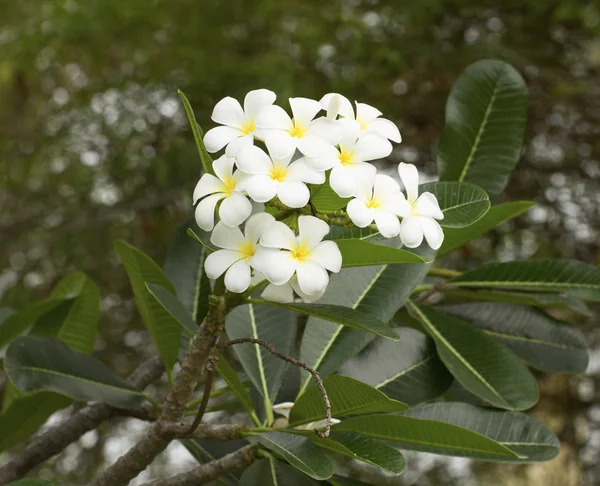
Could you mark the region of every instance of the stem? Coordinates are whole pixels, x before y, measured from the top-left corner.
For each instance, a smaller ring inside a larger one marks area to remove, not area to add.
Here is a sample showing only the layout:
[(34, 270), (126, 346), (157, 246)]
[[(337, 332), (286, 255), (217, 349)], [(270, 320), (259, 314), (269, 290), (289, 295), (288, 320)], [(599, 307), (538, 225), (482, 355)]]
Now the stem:
[(435, 284), (423, 284), (416, 287), (415, 287), (411, 293), (411, 297), (422, 292), (428, 291), (434, 288)]
[(444, 278), (453, 278), (462, 275), (462, 272), (457, 271), (449, 269), (442, 268), (436, 267), (431, 267), (428, 271), (427, 276), (436, 276)]

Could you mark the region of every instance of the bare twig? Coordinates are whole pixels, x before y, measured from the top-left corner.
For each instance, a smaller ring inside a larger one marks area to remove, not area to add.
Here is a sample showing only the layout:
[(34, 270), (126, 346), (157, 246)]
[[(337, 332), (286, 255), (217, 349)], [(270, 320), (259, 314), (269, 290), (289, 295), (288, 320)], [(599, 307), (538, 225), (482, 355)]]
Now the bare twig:
[(327, 438), (330, 432), (332, 419), (331, 414), (331, 405), (322, 380), (316, 370), (315, 370), (307, 364), (296, 359), (278, 352), (271, 344), (264, 340), (257, 339), (249, 337), (227, 341), (218, 347), (223, 351), (233, 345), (245, 343), (259, 344), (266, 349), (272, 354), (279, 358), (303, 369), (310, 373), (316, 382), (324, 401), (326, 412), (325, 430), (323, 431), (316, 429), (313, 430), (320, 438)]
[(426, 302), (431, 297), (438, 292), (443, 289), (446, 285), (445, 281), (441, 280), (436, 282), (432, 288), (420, 294), (412, 300), (418, 302)]
[(217, 366), (218, 356), (210, 356), (205, 367), (207, 372), (202, 399), (197, 412), (196, 416), (189, 429), (189, 433), (191, 433), (197, 428), (201, 421), (209, 403), (210, 395), (211, 390)]

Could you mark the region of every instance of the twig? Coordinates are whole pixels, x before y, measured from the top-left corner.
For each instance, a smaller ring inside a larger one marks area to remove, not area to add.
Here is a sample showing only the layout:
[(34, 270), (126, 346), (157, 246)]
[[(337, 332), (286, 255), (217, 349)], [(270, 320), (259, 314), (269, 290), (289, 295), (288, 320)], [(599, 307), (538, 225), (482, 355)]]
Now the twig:
[(201, 421), (209, 403), (211, 390), (217, 366), (218, 356), (209, 357), (205, 366), (207, 373), (201, 402), (194, 420), (191, 425), (188, 432), (191, 433), (197, 428)]
[(413, 300), (417, 302), (425, 302), (433, 295), (441, 290), (445, 287), (445, 281), (439, 281), (434, 284), (432, 288), (420, 294), (416, 297)]
[(307, 364), (296, 359), (278, 352), (271, 344), (264, 340), (257, 339), (249, 337), (227, 341), (218, 347), (222, 351), (233, 345), (245, 343), (259, 344), (270, 352), (270, 353), (279, 358), (303, 369), (310, 373), (316, 382), (319, 389), (322, 395), (326, 411), (326, 416), (325, 429), (323, 432), (315, 428), (314, 431), (320, 438), (327, 438), (330, 432), (332, 419), (331, 414), (331, 404), (322, 380), (316, 370), (315, 370)]
[(440, 277), (447, 278), (454, 278), (462, 275), (462, 272), (444, 268), (432, 267), (428, 270), (427, 275)]

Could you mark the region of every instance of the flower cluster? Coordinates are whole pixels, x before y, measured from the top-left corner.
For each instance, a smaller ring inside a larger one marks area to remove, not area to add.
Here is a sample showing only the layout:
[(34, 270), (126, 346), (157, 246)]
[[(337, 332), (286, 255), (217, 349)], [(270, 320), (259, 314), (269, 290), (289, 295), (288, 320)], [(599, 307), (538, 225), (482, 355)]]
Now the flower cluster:
[[(330, 272), (339, 272), (343, 258), (336, 243), (323, 240), (329, 231), (328, 216), (318, 214), (309, 202), (311, 193), (308, 185), (328, 184), (340, 198), (351, 198), (344, 213), (352, 224), (362, 228), (371, 225), (386, 238), (399, 236), (405, 246), (415, 249), (425, 240), (433, 249), (439, 248), (443, 240), (443, 232), (437, 221), (444, 216), (433, 193), (418, 194), (418, 172), (415, 166), (401, 163), (397, 169), (407, 196), (392, 177), (378, 173), (371, 161), (387, 157), (392, 151), (392, 143), (402, 141), (395, 123), (381, 117), (382, 112), (368, 105), (356, 102), (356, 110), (347, 98), (335, 93), (326, 94), (320, 101), (303, 98), (289, 98), (292, 116), (275, 104), (276, 94), (264, 88), (247, 93), (243, 105), (228, 96), (215, 105), (211, 119), (221, 125), (208, 131), (204, 138), (206, 149), (212, 153), (225, 149), (224, 154), (213, 162), (213, 174), (204, 174), (196, 186), (193, 196), (197, 224), (206, 231), (212, 231), (211, 242), (221, 249), (208, 256), (205, 262), (205, 272), (213, 280), (225, 274), (225, 286), (232, 292), (245, 292), (251, 284), (267, 279), (269, 284), (262, 294), (264, 298), (284, 302), (292, 301), (295, 294), (309, 302), (319, 299), (327, 287)], [(220, 221), (215, 226), (215, 211)], [(238, 227), (245, 222), (244, 232)]]

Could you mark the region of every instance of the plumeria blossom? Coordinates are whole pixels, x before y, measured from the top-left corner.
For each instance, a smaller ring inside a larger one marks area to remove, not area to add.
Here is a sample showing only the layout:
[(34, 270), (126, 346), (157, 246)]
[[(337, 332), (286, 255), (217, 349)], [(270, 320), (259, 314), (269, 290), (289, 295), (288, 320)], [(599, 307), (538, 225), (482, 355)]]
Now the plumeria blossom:
[[(261, 294), (263, 299), (281, 303), (290, 303), (295, 301), (294, 293), (298, 295), (303, 302), (310, 303), (314, 302), (320, 299), (325, 292), (326, 288), (314, 294), (307, 294), (302, 291), (299, 286), (297, 277), (295, 275), (287, 282), (280, 285), (269, 283)], [(257, 270), (252, 278), (251, 284), (255, 285), (267, 279), (266, 276)]]
[(274, 158), (255, 146), (242, 149), (238, 154), (236, 162), (238, 168), (249, 175), (245, 185), (249, 196), (256, 202), (268, 202), (276, 196), (287, 206), (293, 208), (299, 208), (306, 205), (310, 197), (310, 193), (306, 183), (321, 184), (325, 182), (324, 172), (315, 169), (308, 165), (304, 157), (291, 163), (292, 154), (282, 158)]
[(320, 101), (322, 108), (327, 110), (327, 117), (334, 117), (334, 114), (338, 114), (346, 119), (355, 121), (361, 134), (374, 133), (399, 144), (402, 139), (399, 131), (396, 125), (389, 120), (379, 117), (383, 114), (377, 109), (367, 104), (356, 102), (356, 115), (350, 101), (345, 97), (337, 93), (328, 93)]
[(332, 241), (322, 241), (323, 237), (329, 232), (329, 225), (316, 217), (303, 215), (298, 218), (299, 233), (297, 237), (288, 226), (281, 222), (274, 223), (260, 238), (260, 245), (266, 248), (255, 256), (254, 267), (265, 275), (270, 282), (276, 285), (286, 284), (294, 275), (297, 277), (299, 289), (307, 295), (317, 294), (327, 287), (329, 280), (328, 270), (336, 273), (340, 271), (342, 262), (342, 256), (336, 243)]
[(202, 175), (194, 190), (193, 197), (194, 204), (200, 201), (196, 208), (195, 217), (198, 226), (206, 231), (211, 231), (214, 226), (214, 214), (217, 203), (222, 200), (219, 210), (220, 219), (227, 226), (237, 226), (246, 220), (252, 211), (252, 204), (242, 192), (245, 176), (240, 170), (233, 172), (235, 159), (224, 155), (212, 163), (216, 176), (206, 173)]
[(380, 233), (387, 239), (398, 235), (400, 231), (400, 221), (398, 216), (410, 213), (411, 207), (400, 190), (399, 184), (389, 176), (377, 174), (374, 178), (361, 186), (357, 192), (355, 198), (348, 203), (347, 208), (348, 215), (354, 224), (359, 227), (366, 227), (374, 221)]
[(242, 147), (253, 145), (255, 136), (261, 138), (256, 126), (256, 119), (262, 109), (273, 105), (277, 95), (268, 89), (259, 89), (251, 91), (245, 96), (243, 109), (237, 100), (231, 97), (227, 97), (218, 102), (214, 109), (211, 117), (213, 121), (223, 125), (209, 130), (204, 137), (204, 141), (207, 151), (214, 153), (227, 146), (225, 154), (234, 157)]
[(444, 238), (443, 230), (436, 220), (442, 220), (444, 216), (435, 195), (429, 192), (424, 192), (419, 196), (418, 189), (419, 177), (417, 168), (413, 164), (400, 163), (398, 169), (401, 180), (407, 193), (408, 207), (403, 207), (402, 221), (399, 234), (404, 245), (410, 248), (415, 248), (421, 245), (424, 237), (432, 249), (436, 250), (440, 248)]
[(264, 134), (265, 143), (273, 156), (280, 159), (292, 155), (297, 148), (303, 155), (315, 157), (321, 154), (329, 146), (337, 144), (341, 135), (338, 126), (335, 121), (324, 117), (314, 119), (321, 109), (321, 104), (317, 101), (305, 98), (290, 98), (289, 102), (292, 110), (293, 118), (289, 116), (283, 108), (275, 105), (264, 108), (257, 118), (256, 125)]
[(370, 180), (375, 176), (376, 168), (371, 164), (366, 162), (389, 156), (392, 151), (392, 146), (388, 140), (375, 134), (367, 134), (359, 138), (357, 130), (348, 130), (339, 143), (339, 148), (328, 146), (325, 152), (319, 157), (307, 158), (309, 164), (317, 170), (331, 170), (329, 181), (332, 189), (341, 197), (352, 197), (365, 180)]
[[(280, 420), (278, 419), (275, 423), (275, 427), (283, 428), (287, 426), (289, 422), (289, 418), (294, 402), (284, 402), (277, 404), (273, 405), (272, 410), (284, 418)], [(326, 426), (326, 420), (325, 419), (318, 421), (300, 425), (294, 428), (301, 430), (318, 429)], [(332, 425), (340, 423), (340, 420), (332, 417), (331, 422)]]
[(245, 226), (245, 235), (241, 232), (239, 228), (226, 226), (221, 222), (217, 223), (211, 236), (211, 242), (222, 249), (210, 254), (206, 259), (204, 265), (207, 276), (212, 279), (218, 278), (225, 272), (225, 287), (232, 292), (241, 293), (248, 289), (251, 282), (251, 267), (253, 259), (260, 253), (261, 249), (257, 244), (262, 234), (275, 223), (275, 218), (267, 213), (257, 213), (248, 219)]

